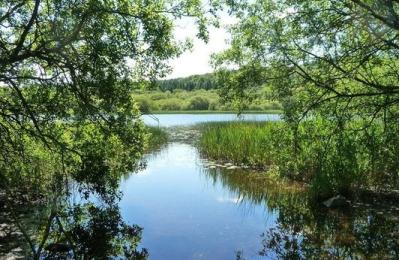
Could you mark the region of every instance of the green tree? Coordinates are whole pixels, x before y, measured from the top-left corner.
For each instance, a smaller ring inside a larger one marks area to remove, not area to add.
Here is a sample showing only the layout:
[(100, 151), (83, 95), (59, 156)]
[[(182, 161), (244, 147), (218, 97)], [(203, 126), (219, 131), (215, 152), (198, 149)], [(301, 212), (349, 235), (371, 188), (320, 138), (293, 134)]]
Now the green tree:
[[(397, 1), (388, 0), (366, 1), (351, 0), (295, 1), (278, 1), (261, 0), (252, 2), (240, 1), (229, 1), (231, 10), (241, 21), (231, 28), (232, 34), (232, 47), (220, 55), (216, 65), (223, 69), (233, 65), (240, 69), (228, 75), (235, 78), (232, 84), (224, 80), (236, 96), (242, 95), (243, 91), (264, 82), (273, 82), (279, 95), (290, 101), (290, 97), (297, 94), (302, 101), (296, 105), (302, 114), (326, 104), (344, 103), (348, 108), (370, 114), (382, 112), (386, 108), (396, 106), (398, 102), (399, 84), (396, 76), (399, 70), (398, 55), (399, 5)], [(235, 86), (234, 82), (240, 82), (240, 86)], [(330, 108), (329, 112), (337, 112)]]
[[(361, 182), (372, 175), (388, 177), (390, 183), (397, 183), (398, 172), (394, 165), (397, 165), (396, 141), (397, 137), (393, 129), (397, 128), (399, 93), (399, 64), (398, 60), (399, 50), (398, 34), (399, 30), (399, 2), (391, 0), (324, 0), (316, 1), (294, 0), (274, 1), (266, 0), (254, 1), (227, 1), (231, 12), (240, 20), (231, 27), (231, 48), (216, 56), (215, 65), (219, 70), (219, 81), (223, 86), (221, 93), (225, 99), (241, 102), (249, 97), (261, 86), (268, 85), (273, 89), (273, 96), (281, 101), (284, 109), (284, 118), (292, 134), (292, 155), (287, 162), (294, 174), (301, 168), (306, 171), (310, 170), (305, 157), (306, 153), (318, 155), (319, 164), (312, 183), (317, 192), (327, 191), (326, 187), (335, 187), (334, 192), (348, 191), (354, 180)], [(325, 129), (317, 137), (300, 132), (302, 121), (320, 122), (320, 128)], [(354, 148), (359, 136), (366, 136), (374, 143), (366, 153), (371, 156), (361, 157), (363, 150)], [(324, 153), (318, 153), (316, 148), (302, 143), (306, 139), (313, 144), (323, 144)], [(375, 155), (385, 150), (383, 158)]]
[[(207, 40), (207, 26), (214, 18), (213, 8), (217, 5), (208, 6), (211, 10), (205, 10), (200, 1), (184, 0), (169, 1), (125, 0), (80, 0), (76, 1), (62, 0), (45, 1), (39, 0), (0, 0), (0, 188), (8, 191), (7, 197), (13, 197), (17, 192), (30, 194), (34, 192), (51, 197), (63, 198), (71, 176), (80, 183), (80, 190), (88, 197), (91, 192), (97, 192), (108, 204), (114, 200), (120, 176), (137, 168), (147, 139), (143, 123), (140, 119), (139, 109), (132, 95), (134, 89), (144, 87), (169, 71), (166, 61), (179, 55), (189, 44), (174, 41), (173, 35), (174, 21), (186, 16), (196, 21), (198, 28), (198, 37)], [(8, 210), (13, 209), (11, 200)]]
[(132, 169), (140, 155), (144, 145), (145, 137), (137, 106), (132, 98), (131, 91), (165, 74), (168, 70), (165, 61), (180, 54), (186, 45), (173, 40), (173, 20), (187, 15), (198, 22), (198, 37), (207, 40), (206, 26), (214, 15), (204, 12), (199, 1), (144, 1), (140, 0), (82, 1), (7, 1), (0, 1), (0, 147), (1, 151), (0, 168), (7, 168), (23, 160), (14, 158), (30, 155), (25, 153), (28, 140), (52, 152), (53, 156), (60, 155), (73, 154), (73, 160), (88, 170), (95, 156), (98, 166), (106, 172), (112, 168), (109, 164), (101, 166), (110, 154), (103, 149), (118, 145), (126, 156), (118, 165), (127, 165), (126, 169)]
[(169, 90), (172, 91), (177, 89), (181, 89), (189, 91), (201, 89), (207, 89), (205, 90), (216, 89), (217, 85), (214, 74), (208, 73), (209, 74), (196, 75), (188, 76), (188, 77), (165, 80), (163, 80), (158, 82), (159, 88), (163, 91)]

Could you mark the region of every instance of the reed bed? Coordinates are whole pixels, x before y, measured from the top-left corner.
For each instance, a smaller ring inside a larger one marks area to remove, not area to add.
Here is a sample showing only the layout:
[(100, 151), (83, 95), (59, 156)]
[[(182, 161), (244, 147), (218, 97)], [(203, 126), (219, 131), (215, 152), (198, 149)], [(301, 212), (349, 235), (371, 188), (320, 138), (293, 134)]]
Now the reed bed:
[(145, 151), (149, 151), (156, 150), (163, 146), (168, 140), (168, 134), (163, 128), (148, 126), (147, 128), (148, 136), (148, 140)]
[(209, 123), (201, 125), (202, 133), (199, 143), (200, 150), (207, 156), (214, 159), (231, 162), (235, 164), (244, 164), (253, 167), (260, 168), (264, 168), (273, 164), (276, 152), (279, 148), (278, 136), (284, 130), (284, 126), (282, 122), (219, 122), (217, 123)]
[[(366, 188), (374, 190), (390, 190), (399, 188), (398, 168), (399, 164), (399, 129), (396, 125), (386, 128), (379, 122), (375, 122), (371, 125), (364, 121), (354, 120), (337, 125), (334, 121), (321, 118), (315, 118), (303, 122), (298, 125), (291, 125), (285, 122), (243, 122), (209, 123), (201, 125), (202, 133), (198, 145), (200, 150), (203, 155), (217, 161), (231, 162), (237, 165), (243, 164), (254, 168), (265, 169), (270, 174), (309, 183), (313, 193), (320, 198), (325, 198), (338, 193), (343, 194), (354, 194), (350, 191)], [(363, 131), (365, 125), (368, 125), (367, 131)]]

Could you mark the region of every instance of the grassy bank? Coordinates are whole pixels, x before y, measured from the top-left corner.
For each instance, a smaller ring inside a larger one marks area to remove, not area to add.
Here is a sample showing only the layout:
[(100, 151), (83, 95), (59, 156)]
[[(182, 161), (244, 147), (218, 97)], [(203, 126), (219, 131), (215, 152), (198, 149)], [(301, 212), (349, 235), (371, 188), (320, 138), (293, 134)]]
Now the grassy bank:
[(282, 122), (271, 123), (257, 122), (216, 122), (214, 123), (206, 123), (201, 125), (202, 133), (199, 143), (202, 152), (214, 159), (232, 162), (236, 164), (245, 164), (257, 168), (263, 168), (272, 165), (274, 160), (271, 158), (275, 157), (272, 153), (277, 149), (271, 149), (274, 147), (273, 140), (270, 136), (275, 136), (282, 126)]
[(336, 123), (321, 119), (315, 119), (301, 123), (298, 127), (292, 126), (284, 122), (266, 122), (262, 123), (248, 122), (212, 123), (202, 125), (202, 135), (199, 141), (199, 147), (201, 152), (212, 159), (249, 165), (253, 167), (267, 169), (270, 173), (311, 184), (312, 193), (321, 200), (337, 193), (349, 195), (360, 188), (369, 188), (375, 190), (398, 188), (399, 150), (399, 129), (384, 129), (382, 124), (375, 123), (365, 131), (359, 131), (366, 122), (347, 122), (337, 129)]

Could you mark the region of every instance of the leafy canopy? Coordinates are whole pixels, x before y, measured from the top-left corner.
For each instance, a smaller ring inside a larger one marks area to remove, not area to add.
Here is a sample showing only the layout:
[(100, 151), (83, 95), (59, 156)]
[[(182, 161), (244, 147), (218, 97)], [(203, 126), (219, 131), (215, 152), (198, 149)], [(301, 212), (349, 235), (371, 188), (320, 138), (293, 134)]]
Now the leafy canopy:
[[(328, 114), (341, 114), (345, 111), (350, 111), (370, 117), (383, 114), (386, 109), (397, 107), (399, 88), (398, 78), (399, 66), (398, 60), (399, 50), (398, 36), (399, 28), (399, 2), (392, 0), (367, 1), (363, 0), (325, 0), (319, 1), (287, 0), (283, 1), (257, 0), (255, 1), (228, 1), (231, 13), (241, 20), (232, 27), (231, 48), (217, 57), (215, 64), (221, 71), (222, 80), (227, 88), (226, 94), (233, 98), (243, 98), (253, 88), (265, 83), (275, 86), (277, 96), (285, 101), (286, 110), (306, 115), (309, 111), (324, 110)], [(232, 68), (236, 69), (233, 74), (228, 70)]]
[[(209, 6), (211, 11), (205, 10), (200, 1), (191, 1), (103, 0), (77, 1), (57, 0), (53, 1), (1, 0), (0, 5), (0, 143), (1, 154), (0, 168), (7, 168), (22, 161), (21, 157), (33, 156), (23, 152), (32, 143), (61, 156), (72, 156), (68, 160), (75, 161), (85, 173), (87, 169), (109, 172), (111, 168), (132, 169), (144, 147), (145, 137), (142, 124), (139, 119), (139, 113), (131, 94), (134, 90), (163, 75), (169, 70), (165, 61), (178, 55), (188, 45), (173, 40), (173, 20), (188, 16), (198, 23), (198, 37), (207, 40), (206, 26), (214, 19), (213, 6)], [(113, 157), (119, 162), (111, 163)]]

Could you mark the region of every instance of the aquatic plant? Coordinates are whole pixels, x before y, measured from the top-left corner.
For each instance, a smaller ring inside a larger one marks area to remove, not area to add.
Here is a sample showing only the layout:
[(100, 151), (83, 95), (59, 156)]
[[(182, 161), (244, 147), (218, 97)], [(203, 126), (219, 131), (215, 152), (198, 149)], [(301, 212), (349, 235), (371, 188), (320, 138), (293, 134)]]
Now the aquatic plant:
[(203, 154), (217, 160), (230, 161), (236, 164), (244, 164), (256, 168), (267, 170), (271, 169), (280, 176), (308, 183), (311, 185), (311, 192), (318, 199), (324, 199), (334, 194), (339, 193), (349, 196), (355, 191), (361, 189), (389, 189), (397, 186), (397, 181), (399, 157), (395, 156), (399, 153), (399, 132), (396, 125), (392, 125), (389, 130), (380, 122), (376, 122), (367, 127), (367, 131), (361, 131), (367, 122), (356, 120), (338, 123), (333, 120), (318, 117), (306, 120), (295, 126), (285, 122), (245, 122), (211, 123), (201, 125), (202, 135), (198, 143), (200, 149)]

